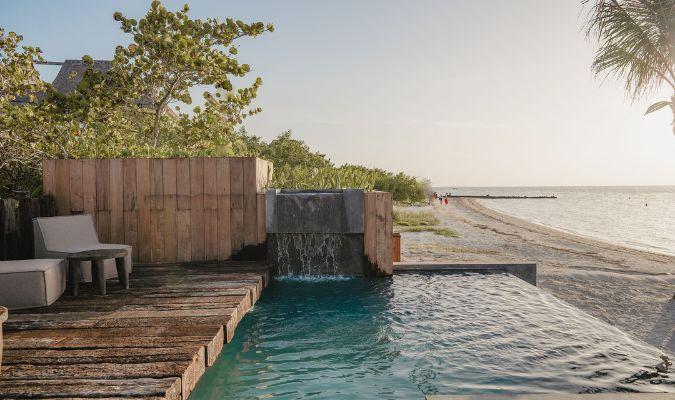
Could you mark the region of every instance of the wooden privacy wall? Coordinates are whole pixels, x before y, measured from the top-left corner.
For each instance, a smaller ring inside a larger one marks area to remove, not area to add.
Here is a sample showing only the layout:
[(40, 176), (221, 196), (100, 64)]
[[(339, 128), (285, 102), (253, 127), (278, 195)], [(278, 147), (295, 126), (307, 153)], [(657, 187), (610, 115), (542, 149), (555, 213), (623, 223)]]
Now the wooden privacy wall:
[(236, 259), (257, 252), (252, 250), (265, 243), (265, 227), (264, 194), (259, 193), (266, 185), (272, 164), (264, 160), (251, 157), (247, 158), (111, 159), (43, 160), (43, 191), (56, 197), (57, 215), (89, 214), (93, 217), (100, 241), (106, 243), (123, 243), (133, 246), (134, 263), (157, 263)]
[(386, 192), (365, 192), (364, 197), (365, 204), (364, 211), (364, 252), (370, 265), (370, 276), (388, 276), (393, 274), (392, 249), (392, 239), (393, 227), (392, 210), (393, 204), (392, 193)]

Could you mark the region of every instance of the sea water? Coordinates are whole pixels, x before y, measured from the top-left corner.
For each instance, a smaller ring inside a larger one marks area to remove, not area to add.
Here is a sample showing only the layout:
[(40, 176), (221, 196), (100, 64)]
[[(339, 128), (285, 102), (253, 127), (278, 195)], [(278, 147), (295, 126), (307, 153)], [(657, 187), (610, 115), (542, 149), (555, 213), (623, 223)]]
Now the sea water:
[(505, 195), (526, 196), (556, 195), (557, 199), (526, 200), (518, 199), (480, 199), (480, 203), (497, 211), (550, 227), (620, 245), (653, 252), (675, 255), (675, 186), (658, 186), (654, 187), (520, 187), (498, 188), (436, 188), (439, 193), (501, 196)]
[(655, 375), (654, 366), (661, 362), (659, 350), (631, 338), (619, 330), (510, 275), (443, 275), (406, 274), (387, 279), (348, 278), (328, 279), (313, 277), (308, 279), (284, 278), (272, 282), (254, 308), (239, 324), (233, 342), (226, 344), (215, 365), (207, 370), (190, 399), (377, 399), (422, 398), (426, 394), (581, 392), (622, 391), (675, 391), (672, 379)]

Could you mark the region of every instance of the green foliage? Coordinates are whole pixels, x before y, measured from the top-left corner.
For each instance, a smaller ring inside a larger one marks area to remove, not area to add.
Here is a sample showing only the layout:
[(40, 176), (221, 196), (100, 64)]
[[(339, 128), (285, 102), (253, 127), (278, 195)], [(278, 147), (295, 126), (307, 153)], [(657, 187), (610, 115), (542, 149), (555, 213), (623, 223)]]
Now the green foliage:
[(674, 93), (669, 101), (658, 102), (649, 107), (647, 114), (670, 105), (673, 116), (673, 132), (675, 135), (675, 45), (675, 0), (584, 0), (592, 5), (587, 26), (587, 35), (596, 37), (599, 45), (592, 67), (596, 74), (608, 74), (624, 80), (626, 93), (634, 99), (649, 94), (667, 84)]
[(158, 145), (161, 115), (167, 106), (178, 101), (188, 105), (193, 102), (188, 89), (198, 85), (212, 86), (223, 91), (214, 95), (206, 94), (207, 107), (216, 111), (224, 111), (233, 124), (241, 122), (245, 115), (255, 114), (260, 109), (254, 109), (244, 113), (243, 109), (255, 98), (262, 81), (258, 77), (252, 86), (234, 91), (230, 77), (244, 77), (250, 70), (249, 64), (240, 64), (235, 57), (238, 52), (232, 43), (242, 37), (255, 37), (267, 31), (273, 31), (273, 25), (260, 22), (249, 24), (229, 18), (223, 23), (213, 17), (205, 20), (188, 18), (188, 5), (175, 13), (167, 10), (160, 1), (154, 0), (144, 18), (138, 21), (124, 16), (120, 12), (114, 14), (114, 19), (120, 22), (122, 30), (133, 37), (134, 42), (127, 47), (117, 46), (112, 68), (109, 74), (114, 82), (113, 88), (124, 87), (119, 100), (128, 102), (149, 102), (152, 115), (151, 143), (154, 148)]
[[(22, 37), (13, 32), (5, 33), (4, 29), (0, 28), (0, 192), (31, 191), (39, 184), (39, 162), (46, 152), (32, 141), (39, 133), (44, 124), (44, 116), (37, 112), (35, 105), (31, 103), (37, 100), (36, 94), (44, 89), (44, 85), (34, 67), (34, 60), (42, 60), (40, 49), (21, 45)], [(13, 103), (14, 100), (22, 100), (27, 103), (23, 106), (19, 106)]]
[[(114, 18), (121, 23), (122, 30), (132, 36), (132, 42), (127, 48), (117, 47), (110, 71), (104, 73), (94, 69), (92, 57), (84, 56), (82, 61), (88, 66), (75, 91), (64, 95), (40, 80), (33, 63), (42, 59), (40, 48), (20, 47), (21, 37), (11, 32), (6, 35), (0, 30), (0, 188), (0, 194), (15, 191), (36, 191), (39, 187), (42, 158), (207, 156), (236, 154), (229, 137), (245, 117), (261, 112), (260, 108), (248, 108), (263, 81), (257, 77), (250, 87), (234, 89), (229, 77), (244, 77), (250, 70), (249, 66), (238, 62), (235, 41), (245, 36), (254, 37), (266, 31), (273, 31), (273, 26), (257, 22), (250, 24), (227, 19), (224, 23), (212, 18), (203, 21), (189, 18), (187, 6), (175, 13), (167, 11), (159, 1), (154, 1), (145, 17), (137, 21), (116, 13)], [(205, 92), (206, 105), (189, 114), (171, 115), (169, 106), (175, 103), (191, 103), (188, 89), (200, 85), (215, 89), (214, 93)], [(30, 102), (19, 107), (13, 100), (25, 96)]]
[(393, 221), (397, 231), (400, 232), (431, 232), (437, 235), (447, 237), (451, 237), (455, 238), (460, 236), (456, 232), (450, 229), (440, 226), (439, 227), (440, 221), (436, 215), (431, 211), (420, 211), (395, 209), (393, 212)]
[(411, 204), (425, 201), (431, 191), (428, 181), (422, 181), (403, 173), (394, 174), (383, 170), (348, 164), (337, 166), (323, 154), (311, 150), (309, 146), (301, 140), (293, 139), (290, 131), (284, 132), (267, 144), (258, 137), (246, 134), (243, 129), (231, 137), (236, 148), (235, 155), (256, 156), (271, 161), (274, 167), (273, 178), (269, 185), (270, 187), (291, 189), (342, 188), (389, 191), (393, 193), (393, 197), (395, 201)]
[[(428, 183), (407, 175), (353, 165), (336, 166), (324, 154), (314, 151), (303, 141), (292, 138), (290, 132), (283, 133), (268, 143), (238, 127), (248, 117), (260, 112), (260, 108), (251, 106), (263, 81), (256, 77), (250, 86), (235, 89), (231, 79), (245, 77), (252, 69), (238, 60), (239, 49), (235, 44), (239, 38), (257, 36), (274, 30), (273, 25), (256, 22), (249, 24), (229, 18), (222, 22), (214, 18), (203, 20), (189, 18), (187, 5), (177, 12), (168, 11), (159, 1), (153, 1), (146, 15), (138, 21), (116, 12), (113, 17), (132, 40), (127, 47), (117, 46), (109, 71), (103, 72), (95, 68), (95, 61), (88, 55), (81, 59), (87, 67), (74, 91), (64, 95), (40, 80), (33, 63), (42, 59), (40, 48), (20, 46), (21, 36), (0, 29), (0, 195), (18, 191), (38, 192), (40, 188), (40, 171), (42, 158), (202, 157), (213, 156), (257, 156), (274, 162), (274, 172), (271, 186), (281, 188), (356, 188), (391, 191), (396, 201), (411, 203), (425, 200), (429, 190)], [(190, 88), (207, 87), (203, 95), (206, 104), (187, 113), (180, 111), (192, 103)], [(23, 96), (30, 101), (21, 107), (12, 101)]]
[(431, 232), (436, 235), (455, 238), (459, 237), (458, 233), (452, 230), (445, 228), (434, 226), (415, 226), (411, 227), (401, 227), (397, 229), (400, 232)]
[(393, 221), (395, 225), (402, 226), (429, 226), (438, 225), (440, 222), (434, 213), (430, 211), (395, 210), (393, 212)]

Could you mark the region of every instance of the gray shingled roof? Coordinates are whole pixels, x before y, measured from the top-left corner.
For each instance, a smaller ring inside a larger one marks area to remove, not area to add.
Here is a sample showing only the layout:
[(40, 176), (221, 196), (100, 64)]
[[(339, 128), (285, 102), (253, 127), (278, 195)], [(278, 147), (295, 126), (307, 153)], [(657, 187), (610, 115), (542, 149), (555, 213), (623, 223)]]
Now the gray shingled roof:
[[(76, 89), (84, 74), (87, 69), (87, 65), (81, 60), (65, 60), (52, 84), (55, 90), (62, 94), (68, 94)], [(105, 73), (109, 71), (111, 67), (111, 61), (107, 60), (95, 60), (93, 63), (93, 69), (96, 71), (100, 71)]]
[[(65, 60), (62, 65), (56, 77), (52, 83), (53, 88), (60, 93), (65, 95), (77, 89), (77, 87), (88, 67), (82, 60)], [(92, 68), (96, 71), (107, 73), (110, 69), (113, 62), (109, 60), (94, 60)], [(152, 101), (150, 97), (144, 95), (134, 102), (142, 107), (148, 107), (152, 105)], [(12, 102), (19, 105), (29, 103), (28, 96), (17, 96)], [(42, 91), (35, 94), (40, 103), (46, 95)], [(172, 109), (166, 108), (165, 113), (170, 116), (175, 114)]]

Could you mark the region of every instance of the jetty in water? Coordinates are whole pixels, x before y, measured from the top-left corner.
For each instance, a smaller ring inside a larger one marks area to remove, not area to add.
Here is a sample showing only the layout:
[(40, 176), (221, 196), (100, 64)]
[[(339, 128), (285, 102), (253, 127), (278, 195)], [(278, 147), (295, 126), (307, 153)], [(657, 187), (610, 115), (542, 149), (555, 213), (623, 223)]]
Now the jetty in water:
[(502, 195), (498, 196), (494, 196), (487, 194), (489, 195), (451, 195), (448, 197), (455, 198), (465, 198), (488, 199), (557, 199), (556, 195), (544, 196), (504, 196)]

